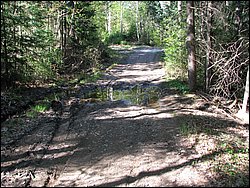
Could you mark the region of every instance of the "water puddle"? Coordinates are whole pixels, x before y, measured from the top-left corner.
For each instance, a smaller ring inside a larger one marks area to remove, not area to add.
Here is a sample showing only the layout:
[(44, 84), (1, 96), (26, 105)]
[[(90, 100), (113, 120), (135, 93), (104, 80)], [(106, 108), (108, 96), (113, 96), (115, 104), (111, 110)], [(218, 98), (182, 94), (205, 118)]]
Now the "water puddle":
[(137, 85), (133, 86), (120, 88), (112, 87), (113, 86), (103, 88), (99, 87), (95, 90), (88, 93), (85, 93), (84, 98), (92, 98), (97, 99), (101, 101), (114, 101), (121, 100), (127, 104), (136, 105), (148, 106), (149, 105), (156, 102), (161, 96), (161, 89), (157, 86), (150, 86)]

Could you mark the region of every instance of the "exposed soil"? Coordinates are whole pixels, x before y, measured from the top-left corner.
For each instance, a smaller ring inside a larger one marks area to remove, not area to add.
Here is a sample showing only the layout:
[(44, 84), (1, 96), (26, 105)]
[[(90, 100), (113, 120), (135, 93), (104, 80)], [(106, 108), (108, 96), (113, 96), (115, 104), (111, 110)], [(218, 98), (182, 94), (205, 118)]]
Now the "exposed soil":
[[(99, 81), (91, 88), (93, 95), (87, 94), (85, 86), (78, 86), (73, 94), (62, 101), (62, 114), (52, 109), (39, 114), (35, 119), (22, 115), (10, 118), (1, 124), (1, 186), (46, 186), (50, 187), (57, 186), (129, 186), (214, 186), (227, 186), (228, 175), (214, 171), (214, 161), (219, 161), (218, 156), (228, 156), (221, 147), (220, 141), (226, 138), (234, 143), (240, 143), (248, 149), (249, 135), (249, 130), (247, 126), (217, 107), (202, 98), (197, 94), (182, 95), (163, 87), (165, 71), (161, 62), (162, 49), (146, 47), (120, 50), (124, 57), (120, 64), (107, 71)], [(245, 163), (248, 158), (248, 152), (242, 157), (246, 158), (239, 172), (248, 174), (249, 163)], [(242, 182), (236, 181), (230, 185), (240, 186)], [(189, 136), (185, 135), (185, 131), (193, 132)]]

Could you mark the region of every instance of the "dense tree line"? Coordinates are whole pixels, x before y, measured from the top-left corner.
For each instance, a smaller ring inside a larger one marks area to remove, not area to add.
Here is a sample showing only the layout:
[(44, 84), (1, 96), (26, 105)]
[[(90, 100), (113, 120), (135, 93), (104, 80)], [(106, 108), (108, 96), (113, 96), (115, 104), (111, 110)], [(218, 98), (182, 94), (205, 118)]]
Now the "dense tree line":
[(97, 66), (97, 63), (101, 63), (102, 56), (105, 55), (105, 50), (98, 36), (97, 27), (95, 23), (95, 3), (86, 1), (82, 2), (76, 1), (3, 1), (1, 4), (1, 78), (3, 87), (8, 87), (18, 82), (25, 82), (35, 80), (46, 80), (55, 77), (57, 73), (62, 73), (69, 68), (71, 72), (74, 67), (83, 70), (83, 71)]
[(247, 75), (249, 64), (249, 9), (249, 1), (226, 1), (222, 2), (204, 1), (189, 1), (185, 2), (171, 1), (163, 1), (159, 3), (154, 2), (153, 8), (152, 15), (156, 17), (159, 27), (159, 31), (157, 44), (165, 48), (165, 63), (168, 70), (168, 77), (188, 81), (190, 90), (203, 90), (213, 96), (224, 97), (227, 99), (242, 101), (245, 92), (245, 100), (248, 101), (248, 96), (247, 79)]

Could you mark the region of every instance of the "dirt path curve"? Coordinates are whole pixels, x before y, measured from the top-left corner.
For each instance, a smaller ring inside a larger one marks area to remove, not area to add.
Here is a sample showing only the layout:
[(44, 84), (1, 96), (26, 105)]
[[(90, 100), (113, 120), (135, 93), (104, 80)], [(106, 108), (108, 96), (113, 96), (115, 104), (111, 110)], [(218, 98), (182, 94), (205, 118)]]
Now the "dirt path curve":
[[(25, 125), (30, 127), (30, 131), (26, 131), (26, 135), (10, 146), (8, 138), (1, 138), (1, 156), (5, 158), (1, 160), (1, 167), (6, 170), (1, 170), (1, 186), (46, 186), (50, 187), (59, 186), (69, 187), (76, 186), (179, 186), (208, 186), (212, 184), (211, 175), (207, 170), (208, 166), (205, 159), (214, 155), (209, 149), (205, 151), (197, 147), (199, 140), (187, 140), (180, 135), (180, 129), (184, 122), (193, 123), (197, 120), (207, 123), (213, 122), (215, 110), (201, 111), (194, 106), (198, 99), (193, 96), (181, 96), (164, 93), (159, 86), (164, 81), (163, 77), (165, 73), (160, 61), (162, 50), (158, 48), (146, 47), (142, 47), (129, 50), (121, 50), (120, 53), (126, 55), (122, 62), (107, 72), (102, 79), (98, 81), (100, 88), (108, 86), (100, 91), (95, 91), (95, 96), (100, 96), (106, 100), (97, 100), (93, 103), (82, 98), (79, 94), (65, 102), (62, 115), (57, 117), (52, 112), (47, 112), (33, 122), (24, 119)], [(221, 124), (231, 122), (217, 119)]]

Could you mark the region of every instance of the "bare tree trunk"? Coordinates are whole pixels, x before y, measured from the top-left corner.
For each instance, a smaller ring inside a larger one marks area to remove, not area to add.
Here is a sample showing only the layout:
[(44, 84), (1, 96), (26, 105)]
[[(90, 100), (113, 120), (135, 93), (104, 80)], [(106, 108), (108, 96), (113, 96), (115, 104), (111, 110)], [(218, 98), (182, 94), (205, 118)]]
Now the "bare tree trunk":
[(212, 20), (212, 1), (208, 1), (207, 12), (206, 22), (207, 24), (207, 43), (206, 58), (205, 75), (205, 91), (209, 91), (208, 90), (210, 86), (211, 71), (210, 66), (211, 68), (211, 49), (212, 45), (211, 38)]
[(247, 112), (247, 107), (249, 96), (249, 66), (248, 69), (246, 80), (245, 90), (243, 100), (242, 108), (240, 109), (236, 115), (239, 119), (241, 119), (244, 123), (249, 124), (249, 112)]
[(159, 1), (160, 5), (163, 10), (167, 7), (165, 6), (170, 6), (171, 5), (171, 1)]
[[(1, 6), (2, 6), (1, 17), (3, 21), (3, 22), (1, 26), (2, 28), (3, 26), (3, 34), (5, 35), (1, 36), (1, 41), (3, 36), (4, 41), (3, 39), (4, 58), (4, 61), (3, 66), (4, 64), (3, 68), (5, 68), (5, 72), (8, 77), (9, 71), (8, 61), (7, 42), (6, 27), (6, 25), (4, 13), (5, 9), (4, 5), (6, 4), (2, 3)], [(2, 41), (1, 44), (2, 46)], [(1, 49), (2, 51), (2, 48)], [(1, 68), (2, 70), (2, 67)]]
[(179, 0), (177, 5), (178, 13), (178, 21), (181, 22), (182, 18), (181, 9), (182, 11), (182, 2), (180, 1)]
[(188, 53), (188, 79), (189, 87), (190, 91), (195, 91), (196, 87), (196, 68), (195, 49), (195, 35), (194, 16), (194, 2), (192, 1), (187, 1), (187, 25), (188, 23), (187, 36), (186, 42)]
[[(61, 19), (59, 16), (60, 26), (59, 24), (60, 28), (60, 34), (61, 40), (60, 47), (61, 45), (62, 57), (63, 55), (63, 30), (64, 32), (63, 27), (63, 16)], [(63, 11), (61, 11), (61, 14), (63, 14)]]
[(201, 35), (200, 33), (201, 37), (202, 37), (204, 33), (204, 22), (205, 18), (204, 11), (203, 7), (205, 7), (205, 3), (207, 2), (201, 1), (199, 3), (200, 8), (201, 6), (200, 11), (200, 20), (201, 18), (200, 23), (200, 31)]
[(69, 31), (69, 35), (70, 37), (74, 36), (73, 31), (74, 20), (75, 8), (73, 8), (73, 10), (71, 18), (71, 23)]
[(182, 9), (182, 1), (178, 1), (178, 6), (177, 4), (178, 8), (178, 12), (180, 12)]
[[(67, 52), (66, 47), (67, 43), (66, 45), (67, 39), (67, 25), (66, 16), (68, 15), (65, 15), (64, 18), (64, 42), (63, 40), (64, 44), (63, 42), (64, 50), (64, 58), (66, 55), (66, 50)], [(65, 12), (66, 14), (66, 11)]]
[[(201, 41), (205, 41), (205, 36), (204, 38), (205, 33), (205, 29), (206, 17), (205, 12), (207, 8), (207, 2), (205, 1), (199, 1), (199, 5), (200, 9), (199, 8), (200, 12), (199, 10), (200, 15), (195, 15), (200, 19), (199, 24), (200, 22), (200, 26), (199, 30), (200, 28), (199, 36)], [(206, 54), (205, 50), (201, 49), (203, 48), (198, 48), (196, 52), (197, 52), (198, 55), (199, 53), (199, 59), (198, 61), (202, 63), (203, 65), (204, 63), (204, 82), (203, 84), (204, 88), (204, 92), (206, 89), (206, 61), (205, 57), (206, 59)], [(205, 42), (200, 42), (203, 43)]]
[(139, 1), (136, 1), (136, 31), (138, 43), (140, 41), (139, 30), (139, 23), (137, 22), (139, 22), (138, 18), (139, 14)]
[[(13, 23), (14, 27), (13, 28), (13, 32), (14, 46), (17, 46), (16, 35), (16, 23), (15, 19), (13, 19)], [(17, 3), (15, 0), (14, 5), (14, 10), (13, 14), (15, 17), (17, 12), (16, 7), (17, 6), (16, 3)], [(16, 71), (17, 68), (17, 61), (14, 61), (14, 68), (16, 72), (17, 70)]]
[(241, 2), (239, 1), (235, 2), (237, 3), (236, 6), (236, 20), (235, 21), (237, 29), (238, 33), (237, 31), (238, 38), (240, 38), (241, 32), (241, 24), (242, 26), (241, 21), (241, 17), (242, 11)]
[(146, 29), (147, 27), (146, 31), (146, 35), (147, 39), (145, 40), (147, 40), (147, 44), (150, 44), (150, 22), (149, 18), (148, 20), (149, 16), (147, 16)]
[(111, 4), (112, 2), (111, 1), (107, 1), (106, 4), (106, 30), (110, 36), (111, 32), (111, 17), (112, 19), (111, 10)]
[(110, 4), (113, 2), (111, 2), (107, 5), (109, 6), (108, 9), (108, 33), (111, 34), (111, 21), (112, 17), (110, 8)]
[(241, 109), (243, 113), (246, 113), (247, 109), (247, 104), (249, 96), (249, 66), (248, 69), (246, 80), (245, 90), (244, 95), (242, 109)]
[(64, 42), (64, 37), (63, 33), (64, 29), (63, 24), (64, 26), (63, 19), (62, 17), (61, 22), (61, 45), (62, 55), (64, 55), (63, 51), (63, 47), (65, 46), (63, 46)]

